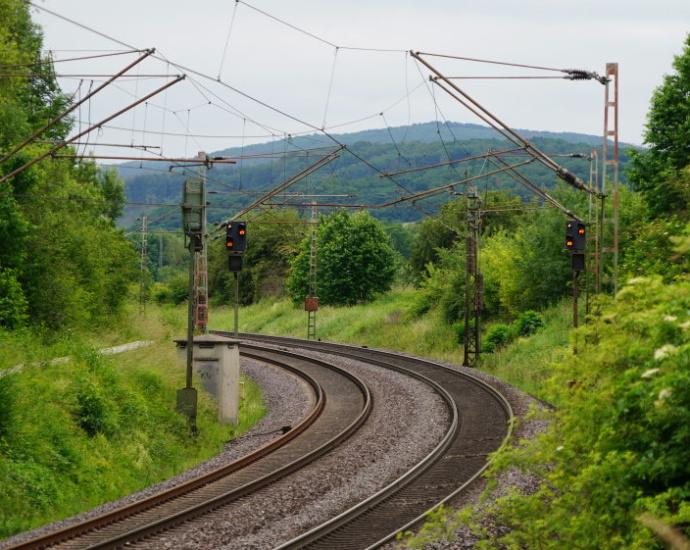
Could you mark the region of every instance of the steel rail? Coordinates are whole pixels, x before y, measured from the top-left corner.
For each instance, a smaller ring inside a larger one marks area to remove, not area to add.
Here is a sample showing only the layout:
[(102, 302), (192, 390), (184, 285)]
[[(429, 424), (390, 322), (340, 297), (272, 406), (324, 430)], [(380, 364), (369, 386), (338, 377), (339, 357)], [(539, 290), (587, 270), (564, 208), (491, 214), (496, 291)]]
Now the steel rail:
[(251, 348), (251, 352), (241, 351), (241, 356), (280, 366), (296, 374), (306, 381), (315, 393), (315, 403), (310, 413), (296, 426), (283, 436), (240, 459), (204, 475), (143, 500), (118, 509), (112, 512), (37, 538), (10, 547), (6, 550), (36, 550), (55, 546), (119, 521), (124, 520), (202, 488), (258, 462), (284, 448), (290, 443), (299, 441), (298, 436), (305, 434), (311, 426), (325, 414), (327, 403), (326, 394), (317, 380), (302, 367), (294, 367), (279, 359), (278, 355), (310, 364), (315, 367), (328, 369), (351, 381), (362, 393), (362, 406), (360, 412), (342, 431), (296, 459), (234, 490), (222, 494), (195, 506), (189, 507), (186, 511), (110, 537), (106, 540), (80, 548), (96, 549), (117, 548), (133, 540), (138, 540), (172, 527), (223, 505), (230, 501), (255, 491), (295, 471), (324, 454), (350, 436), (363, 424), (371, 411), (372, 401), (369, 391), (365, 384), (354, 375), (329, 363), (273, 349), (267, 350), (272, 357), (266, 357), (265, 348), (254, 345), (242, 345), (243, 349)]
[[(409, 373), (405, 367), (392, 366), (389, 362), (392, 358), (401, 359), (453, 372), (457, 376), (464, 378), (479, 386), (496, 400), (505, 413), (506, 419), (506, 429), (499, 448), (503, 447), (511, 436), (514, 415), (510, 404), (502, 394), (490, 385), (483, 381), (466, 373), (452, 369), (424, 359), (396, 354), (380, 350), (373, 350), (367, 347), (289, 338), (249, 334), (239, 334), (241, 338), (254, 338), (262, 342), (293, 346), (360, 359), (370, 363), (377, 363), (371, 357), (363, 358), (374, 354), (386, 357), (386, 361), (379, 362), (382, 366)], [(333, 543), (325, 542), (331, 533), (336, 533), (349, 523), (362, 518), (378, 505), (390, 499), (425, 472), (419, 471), (413, 473), (409, 472), (399, 480), (392, 483), (368, 499), (354, 506), (340, 515), (289, 541), (280, 546), (275, 550), (295, 550), (299, 548), (337, 548), (340, 542)], [(408, 530), (423, 523), (426, 519), (428, 512), (449, 501), (464, 491), (477, 480), (491, 463), (487, 461), (461, 484), (404, 524), (397, 526), (388, 533), (367, 546), (366, 550), (373, 550), (392, 540), (398, 533)], [(432, 467), (438, 460), (429, 460)], [(430, 455), (435, 454), (436, 448)]]

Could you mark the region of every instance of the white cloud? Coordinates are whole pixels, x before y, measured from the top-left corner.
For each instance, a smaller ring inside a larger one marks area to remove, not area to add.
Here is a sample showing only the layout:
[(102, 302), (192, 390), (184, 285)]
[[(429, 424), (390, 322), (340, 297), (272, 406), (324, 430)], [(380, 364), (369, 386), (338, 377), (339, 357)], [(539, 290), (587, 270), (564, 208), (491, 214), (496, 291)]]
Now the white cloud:
[[(229, 0), (204, 0), (194, 3), (177, 0), (126, 1), (94, 4), (76, 0), (44, 0), (38, 4), (136, 48), (155, 47), (164, 58), (214, 78), (221, 72), (222, 81), (290, 116), (280, 115), (204, 78), (194, 77), (155, 99), (120, 121), (125, 126), (147, 119), (148, 128), (163, 124), (163, 117), (156, 118), (154, 105), (180, 111), (166, 116), (165, 127), (183, 131), (187, 123), (200, 134), (227, 135), (244, 131), (247, 118), (285, 133), (308, 130), (289, 116), (314, 124), (339, 124), (367, 117), (376, 128), (384, 124), (376, 115), (385, 111), (387, 123), (395, 125), (432, 119), (437, 114), (426, 85), (388, 112), (388, 108), (425, 80), (429, 72), (420, 68), (402, 52), (409, 49), (555, 68), (577, 68), (603, 73), (607, 62), (617, 62), (620, 70), (620, 139), (640, 144), (651, 93), (671, 70), (673, 55), (681, 53), (690, 19), (690, 3), (685, 0), (579, 1), (503, 0), (487, 3), (451, 0), (396, 0), (335, 2), (331, 0), (254, 0), (250, 6)], [(475, 98), (512, 127), (600, 134), (603, 129), (603, 86), (596, 83), (541, 80), (458, 81)], [(38, 10), (35, 18), (45, 29), (45, 46), (55, 50), (115, 49), (121, 46), (83, 28)], [(433, 59), (452, 75), (534, 75), (533, 71), (491, 65)], [(162, 83), (141, 81), (120, 86), (128, 95), (91, 102), (91, 119)], [(70, 66), (69, 71), (105, 72), (120, 69), (126, 61), (118, 58)], [(445, 117), (451, 120), (480, 122), (463, 109), (436, 92)], [(138, 73), (179, 71), (159, 61), (142, 64)], [(396, 53), (353, 51), (348, 47), (400, 50)], [(208, 99), (218, 107), (213, 115), (198, 108)], [(238, 143), (216, 142), (198, 146), (224, 148)], [(76, 91), (80, 79), (64, 81)], [(184, 154), (182, 140), (178, 140), (176, 154)], [(228, 49), (224, 47), (232, 24)], [(67, 52), (57, 52), (56, 57), (67, 57)]]

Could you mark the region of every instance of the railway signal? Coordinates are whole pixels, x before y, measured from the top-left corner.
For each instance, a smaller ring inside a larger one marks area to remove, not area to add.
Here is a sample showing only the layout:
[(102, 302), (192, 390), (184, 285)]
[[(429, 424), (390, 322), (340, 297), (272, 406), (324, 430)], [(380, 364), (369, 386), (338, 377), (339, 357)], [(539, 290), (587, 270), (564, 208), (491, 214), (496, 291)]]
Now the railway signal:
[(586, 247), (586, 226), (584, 222), (573, 220), (566, 220), (566, 249), (576, 252), (583, 252)]
[(226, 224), (226, 248), (229, 253), (229, 271), (236, 273), (242, 270), (243, 256), (246, 250), (247, 244), (247, 225), (246, 221), (231, 221)]
[(247, 239), (247, 225), (245, 221), (230, 221), (226, 226), (226, 247), (229, 253), (242, 253), (246, 251)]

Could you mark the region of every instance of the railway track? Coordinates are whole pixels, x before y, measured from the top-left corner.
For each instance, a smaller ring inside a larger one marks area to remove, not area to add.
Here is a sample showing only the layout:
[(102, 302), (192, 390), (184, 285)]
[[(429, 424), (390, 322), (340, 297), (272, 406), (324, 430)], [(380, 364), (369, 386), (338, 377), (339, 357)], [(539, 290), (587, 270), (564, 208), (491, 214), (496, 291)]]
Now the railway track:
[(10, 550), (30, 550), (46, 548), (69, 549), (96, 549), (119, 548), (186, 522), (261, 489), (309, 463), (339, 444), (363, 424), (371, 410), (371, 397), (365, 385), (356, 377), (329, 363), (284, 352), (253, 346), (243, 352), (243, 356), (285, 368), (303, 378), (311, 387), (314, 393), (314, 407), (301, 423), (279, 439), (242, 459), (201, 477), (132, 505), (54, 533), (10, 547)]
[[(372, 397), (364, 381), (336, 364), (344, 359), (403, 373), (432, 388), (450, 411), (446, 430), (434, 448), (405, 473), (356, 505), (345, 507), (326, 521), (316, 520), (296, 537), (283, 537), (278, 544), (266, 546), (283, 550), (301, 548), (374, 548), (390, 540), (400, 531), (421, 523), (425, 512), (457, 495), (484, 470), (488, 454), (498, 449), (506, 436), (512, 413), (508, 404), (494, 389), (464, 373), (416, 358), (353, 346), (246, 334), (242, 336), (241, 356), (290, 369), (309, 383), (313, 393), (311, 412), (287, 434), (255, 453), (178, 488), (137, 503), (133, 509), (117, 510), (116, 517), (104, 516), (41, 538), (11, 547), (11, 550), (47, 548), (112, 548), (137, 546), (136, 542), (173, 528), (209, 512), (242, 500), (281, 479), (323, 456), (364, 427), (372, 408)], [(148, 547), (158, 548), (154, 538)]]
[(338, 516), (279, 546), (277, 550), (316, 549), (371, 549), (379, 547), (391, 540), (400, 532), (422, 524), (426, 512), (439, 505), (447, 502), (467, 488), (487, 467), (488, 455), (498, 449), (510, 434), (510, 424), (513, 414), (509, 403), (498, 391), (475, 377), (419, 358), (358, 346), (346, 346), (335, 343), (307, 341), (289, 338), (242, 334), (243, 339), (256, 339), (262, 342), (348, 357), (384, 367), (415, 374), (443, 388), (448, 394), (456, 414), (444, 439), (429, 457), (415, 468), (371, 497), (344, 512)]

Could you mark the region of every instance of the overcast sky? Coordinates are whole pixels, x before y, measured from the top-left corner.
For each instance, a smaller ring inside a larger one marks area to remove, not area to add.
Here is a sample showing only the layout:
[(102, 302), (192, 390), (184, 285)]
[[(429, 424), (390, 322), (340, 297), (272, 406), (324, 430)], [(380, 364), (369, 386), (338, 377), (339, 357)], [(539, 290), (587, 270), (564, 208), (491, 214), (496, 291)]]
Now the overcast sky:
[[(34, 0), (35, 4), (80, 24), (70, 22), (37, 8), (33, 19), (44, 28), (45, 48), (53, 50), (59, 74), (70, 75), (61, 80), (64, 90), (82, 98), (108, 75), (118, 71), (136, 59), (136, 53), (89, 60), (60, 61), (90, 55), (95, 51), (156, 48), (156, 54), (127, 73), (139, 77), (119, 79), (108, 91), (97, 94), (76, 113), (82, 130), (171, 81), (173, 74), (185, 73), (188, 77), (89, 135), (90, 143), (145, 144), (168, 156), (183, 156), (324, 129), (333, 134), (434, 120), (483, 123), (429, 80), (430, 71), (410, 56), (409, 50), (556, 69), (582, 69), (604, 75), (607, 63), (619, 63), (620, 141), (641, 144), (651, 93), (672, 70), (673, 56), (681, 53), (690, 27), (690, 0), (495, 0), (491, 2), (459, 0), (291, 0), (251, 0), (247, 3), (230, 0), (159, 0), (99, 2), (80, 0)], [(605, 87), (596, 81), (503, 78), (454, 80), (457, 85), (511, 128), (603, 135)], [(508, 77), (563, 76), (558, 72), (431, 57), (425, 58), (447, 76), (493, 76)]]

